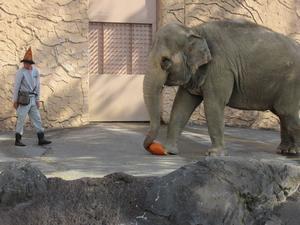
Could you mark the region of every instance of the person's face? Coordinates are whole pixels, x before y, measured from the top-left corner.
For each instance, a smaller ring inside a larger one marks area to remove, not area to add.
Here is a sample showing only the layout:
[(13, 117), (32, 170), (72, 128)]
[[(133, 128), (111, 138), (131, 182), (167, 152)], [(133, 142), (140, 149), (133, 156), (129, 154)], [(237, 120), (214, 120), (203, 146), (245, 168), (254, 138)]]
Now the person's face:
[(32, 65), (29, 63), (24, 62), (23, 64), (25, 69), (29, 69), (28, 70), (32, 69)]

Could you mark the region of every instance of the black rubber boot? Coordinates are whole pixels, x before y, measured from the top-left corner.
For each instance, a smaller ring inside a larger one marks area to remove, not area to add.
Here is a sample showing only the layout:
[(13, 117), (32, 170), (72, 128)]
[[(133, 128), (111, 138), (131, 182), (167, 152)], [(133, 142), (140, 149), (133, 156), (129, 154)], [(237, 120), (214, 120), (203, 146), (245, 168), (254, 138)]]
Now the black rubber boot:
[(25, 144), (21, 142), (22, 136), (21, 134), (17, 133), (15, 135), (15, 146), (27, 146)]
[(37, 133), (38, 139), (38, 145), (46, 145), (52, 143), (52, 142), (45, 139), (44, 134), (45, 133), (40, 132), (42, 133)]

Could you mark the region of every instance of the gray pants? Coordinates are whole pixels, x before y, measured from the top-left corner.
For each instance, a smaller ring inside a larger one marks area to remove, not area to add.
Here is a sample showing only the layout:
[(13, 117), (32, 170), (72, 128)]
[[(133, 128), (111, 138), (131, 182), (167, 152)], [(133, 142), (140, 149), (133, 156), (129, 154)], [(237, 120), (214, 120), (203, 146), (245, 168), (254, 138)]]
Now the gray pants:
[(16, 133), (23, 135), (23, 130), (25, 123), (27, 115), (28, 114), (33, 125), (37, 133), (44, 132), (44, 128), (42, 127), (42, 123), (40, 113), (38, 107), (37, 109), (36, 101), (36, 97), (34, 96), (30, 96), (30, 103), (27, 105), (19, 105), (18, 109), (17, 110), (17, 116)]

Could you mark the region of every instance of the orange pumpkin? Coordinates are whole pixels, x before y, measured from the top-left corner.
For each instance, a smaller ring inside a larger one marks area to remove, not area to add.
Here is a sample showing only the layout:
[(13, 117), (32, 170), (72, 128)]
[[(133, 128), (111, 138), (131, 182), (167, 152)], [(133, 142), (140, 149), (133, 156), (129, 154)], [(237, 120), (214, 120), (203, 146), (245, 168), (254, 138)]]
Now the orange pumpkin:
[(167, 153), (164, 147), (164, 146), (159, 143), (155, 142), (153, 142), (148, 148), (147, 150), (152, 154), (155, 155), (167, 155)]

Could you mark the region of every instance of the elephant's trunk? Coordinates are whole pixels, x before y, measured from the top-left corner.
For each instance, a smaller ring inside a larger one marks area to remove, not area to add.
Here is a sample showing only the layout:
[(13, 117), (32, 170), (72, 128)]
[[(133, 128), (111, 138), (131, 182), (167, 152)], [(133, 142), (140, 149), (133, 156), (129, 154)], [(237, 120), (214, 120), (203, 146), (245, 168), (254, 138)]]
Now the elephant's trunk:
[(154, 66), (150, 69), (149, 69), (145, 76), (143, 86), (144, 99), (150, 118), (150, 129), (144, 141), (144, 147), (147, 148), (153, 141), (157, 136), (159, 131), (160, 125), (160, 101), (161, 95), (160, 97), (161, 91), (163, 86), (166, 81), (167, 75), (165, 71), (161, 70), (160, 66)]

